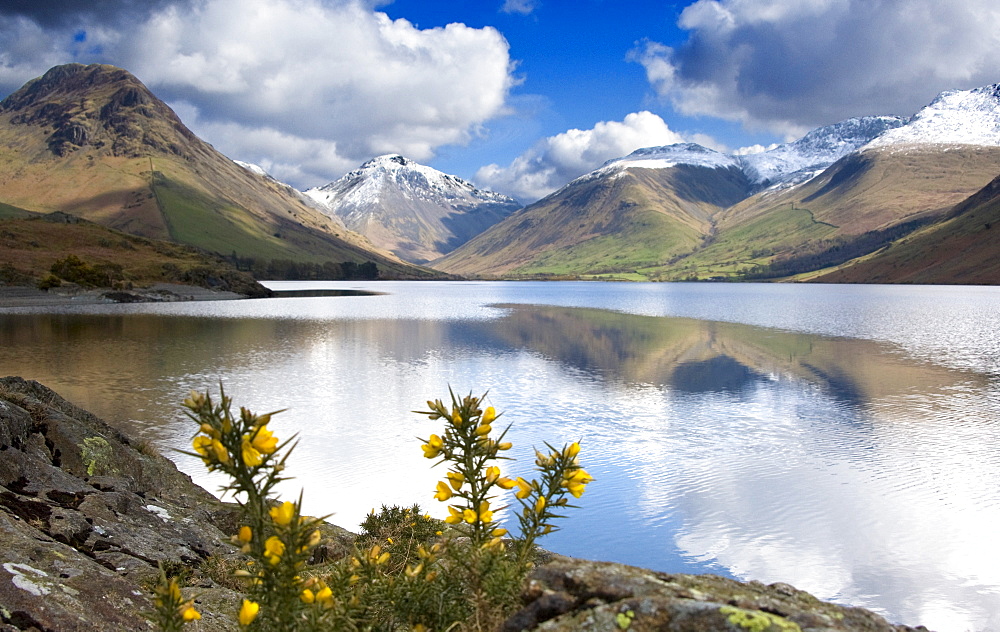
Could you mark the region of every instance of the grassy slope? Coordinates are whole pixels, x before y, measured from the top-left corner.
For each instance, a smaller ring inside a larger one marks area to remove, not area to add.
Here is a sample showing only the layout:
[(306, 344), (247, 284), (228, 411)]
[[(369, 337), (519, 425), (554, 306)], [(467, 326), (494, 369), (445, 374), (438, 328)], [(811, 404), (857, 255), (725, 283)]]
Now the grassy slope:
[(850, 262), (836, 270), (809, 276), (810, 281), (835, 282), (961, 284), (1000, 284), (1000, 189), (999, 177), (972, 198), (956, 207), (950, 217), (914, 233), (873, 255)]
[(0, 220), (18, 218), (25, 218), (35, 216), (36, 214), (21, 208), (7, 204), (0, 203)]
[[(40, 216), (26, 219), (0, 219), (0, 265), (8, 265), (21, 275), (36, 280), (47, 275), (54, 262), (72, 253), (90, 265), (113, 264), (122, 265), (124, 278), (137, 286), (146, 286), (159, 282), (178, 281), (178, 274), (196, 268), (208, 268), (221, 272), (236, 272), (228, 263), (184, 245), (153, 240), (120, 232), (91, 222), (67, 223), (54, 221)], [(175, 272), (169, 272), (171, 265)]]
[(658, 277), (663, 280), (680, 280), (690, 278), (706, 279), (716, 277), (730, 277), (754, 266), (770, 262), (776, 249), (789, 249), (800, 243), (829, 237), (837, 233), (837, 227), (816, 220), (810, 210), (794, 207), (790, 204), (756, 217), (746, 223), (720, 232), (708, 245), (674, 265), (659, 271)]
[(746, 184), (741, 175), (698, 168), (665, 170), (634, 169), (606, 178), (578, 181), (547, 198), (514, 214), (446, 257), (434, 263), (434, 267), (459, 274), (550, 275), (596, 276), (610, 274), (618, 278), (648, 278), (648, 270), (657, 270), (673, 259), (696, 249), (711, 230), (711, 215), (744, 196)]
[(665, 270), (658, 278), (666, 280), (724, 278), (736, 277), (744, 270), (771, 262), (775, 256), (792, 256), (803, 246), (816, 241), (841, 236), (848, 237), (883, 228), (916, 218), (943, 214), (953, 205), (979, 189), (1000, 171), (1000, 148), (962, 146), (949, 148), (945, 151), (912, 148), (890, 152), (867, 152), (844, 159), (808, 183), (785, 191), (761, 193), (735, 205), (719, 215), (716, 234), (702, 249)]

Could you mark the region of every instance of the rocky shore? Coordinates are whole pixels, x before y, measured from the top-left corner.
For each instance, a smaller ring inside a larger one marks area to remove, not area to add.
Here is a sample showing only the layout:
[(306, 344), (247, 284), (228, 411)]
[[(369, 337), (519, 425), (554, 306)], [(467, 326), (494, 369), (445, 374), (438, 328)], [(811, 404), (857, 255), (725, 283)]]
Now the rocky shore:
[[(187, 570), (203, 618), (187, 629), (209, 631), (238, 629), (232, 617), (241, 597), (225, 580), (225, 568), (240, 554), (227, 542), (237, 525), (237, 508), (219, 501), (149, 446), (138, 442), (36, 382), (8, 376), (0, 381), (0, 631), (152, 630), (143, 614), (151, 609), (150, 594), (159, 563), (172, 570)], [(523, 608), (505, 623), (502, 630), (575, 631), (618, 630), (688, 632), (722, 631), (783, 632), (857, 631), (900, 632), (923, 629), (891, 624), (867, 610), (825, 603), (786, 584), (743, 583), (719, 577), (667, 574), (628, 566), (552, 556), (533, 572), (523, 594)], [(354, 536), (348, 532), (332, 525), (324, 529), (324, 556), (346, 555)]]
[(41, 290), (26, 286), (0, 286), (0, 308), (43, 307), (55, 307), (69, 305), (86, 305), (116, 303), (228, 300), (248, 298), (246, 294), (182, 284), (160, 283), (147, 287), (128, 290), (96, 289), (84, 289), (71, 285), (45, 290)]

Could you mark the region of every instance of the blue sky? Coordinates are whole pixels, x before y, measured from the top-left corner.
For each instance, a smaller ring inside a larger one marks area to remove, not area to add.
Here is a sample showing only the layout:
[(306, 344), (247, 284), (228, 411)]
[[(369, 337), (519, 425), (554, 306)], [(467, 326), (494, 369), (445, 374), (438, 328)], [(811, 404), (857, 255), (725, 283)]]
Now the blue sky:
[(1000, 81), (1000, 14), (992, 0), (694, 0), (680, 2), (583, 0), (394, 0), (146, 0), (4, 0), (0, 5), (0, 93), (6, 94), (55, 65), (69, 62), (114, 64), (130, 71), (173, 108), (190, 128), (230, 157), (261, 165), (276, 177), (302, 189), (327, 183), (377, 154), (398, 153), (529, 202), (611, 159), (643, 146), (695, 141), (725, 152), (791, 140), (820, 125), (866, 114), (912, 114), (943, 90), (971, 88)]

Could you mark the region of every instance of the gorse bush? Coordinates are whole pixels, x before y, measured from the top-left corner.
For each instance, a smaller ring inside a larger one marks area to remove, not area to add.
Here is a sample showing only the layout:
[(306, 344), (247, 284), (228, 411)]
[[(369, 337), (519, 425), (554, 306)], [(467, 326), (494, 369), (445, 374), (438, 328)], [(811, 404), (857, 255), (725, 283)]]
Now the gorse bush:
[[(243, 582), (245, 597), (236, 617), (242, 627), (253, 630), (475, 631), (496, 629), (514, 609), (527, 572), (532, 567), (536, 539), (557, 529), (554, 523), (570, 505), (569, 497), (579, 498), (592, 478), (578, 463), (579, 443), (536, 453), (537, 479), (504, 477), (500, 465), (512, 444), (504, 440), (509, 427), (497, 432), (493, 427), (499, 416), (492, 407), (481, 408), (483, 397), (468, 396), (427, 402), (428, 410), (415, 412), (444, 422), (444, 429), (422, 440), (423, 455), (448, 469), (434, 491), (434, 498), (447, 504), (448, 517), (442, 522), (422, 513), (419, 507), (386, 507), (366, 517), (352, 555), (321, 567), (307, 564), (321, 540), (322, 519), (301, 516), (301, 500), (280, 502), (275, 493), (295, 438), (281, 443), (268, 428), (273, 413), (258, 415), (244, 408), (234, 416), (231, 401), (223, 392), (216, 404), (207, 393), (193, 392), (183, 403), (198, 428), (191, 455), (201, 458), (208, 469), (225, 473), (230, 481), (223, 487), (242, 507), (242, 524), (231, 539), (247, 557), (235, 574)], [(176, 630), (200, 616), (191, 599), (183, 599), (178, 580), (163, 573), (156, 589), (154, 621), (162, 630)], [(499, 516), (509, 508), (519, 523), (519, 536), (510, 538)]]

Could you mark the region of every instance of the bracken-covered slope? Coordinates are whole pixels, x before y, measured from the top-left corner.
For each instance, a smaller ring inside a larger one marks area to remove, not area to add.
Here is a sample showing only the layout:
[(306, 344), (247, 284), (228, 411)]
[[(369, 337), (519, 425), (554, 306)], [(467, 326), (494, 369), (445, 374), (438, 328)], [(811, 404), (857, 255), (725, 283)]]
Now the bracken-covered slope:
[[(0, 217), (0, 285), (34, 286), (54, 269), (63, 280), (85, 286), (127, 288), (142, 288), (158, 283), (179, 283), (235, 292), (257, 297), (270, 295), (270, 291), (260, 285), (247, 273), (238, 271), (231, 264), (220, 257), (189, 246), (131, 235), (61, 212), (44, 215), (30, 215), (24, 218)], [(68, 264), (68, 259), (73, 259), (77, 265)], [(60, 270), (57, 261), (64, 264)]]
[(1000, 176), (977, 193), (956, 206), (944, 219), (929, 225), (895, 242), (871, 256), (858, 259), (839, 269), (812, 279), (824, 282), (857, 283), (981, 284), (1000, 285)]
[(414, 162), (399, 155), (385, 155), (374, 158), (341, 178), (324, 186), (306, 191), (305, 195), (316, 201), (327, 213), (350, 229), (366, 237), (375, 245), (391, 252), (407, 262), (424, 263), (441, 257), (522, 207), (516, 200), (498, 193), (482, 190), (462, 179)]
[(379, 253), (361, 237), (353, 234), (310, 206), (294, 189), (240, 166), (216, 151), (186, 128), (173, 111), (127, 71), (111, 66), (71, 64), (50, 69), (44, 76), (31, 81), (0, 103), (0, 203), (38, 212), (64, 211), (129, 233), (193, 245), (216, 253), (301, 261), (373, 261), (389, 273), (406, 274), (414, 270), (386, 253)]

